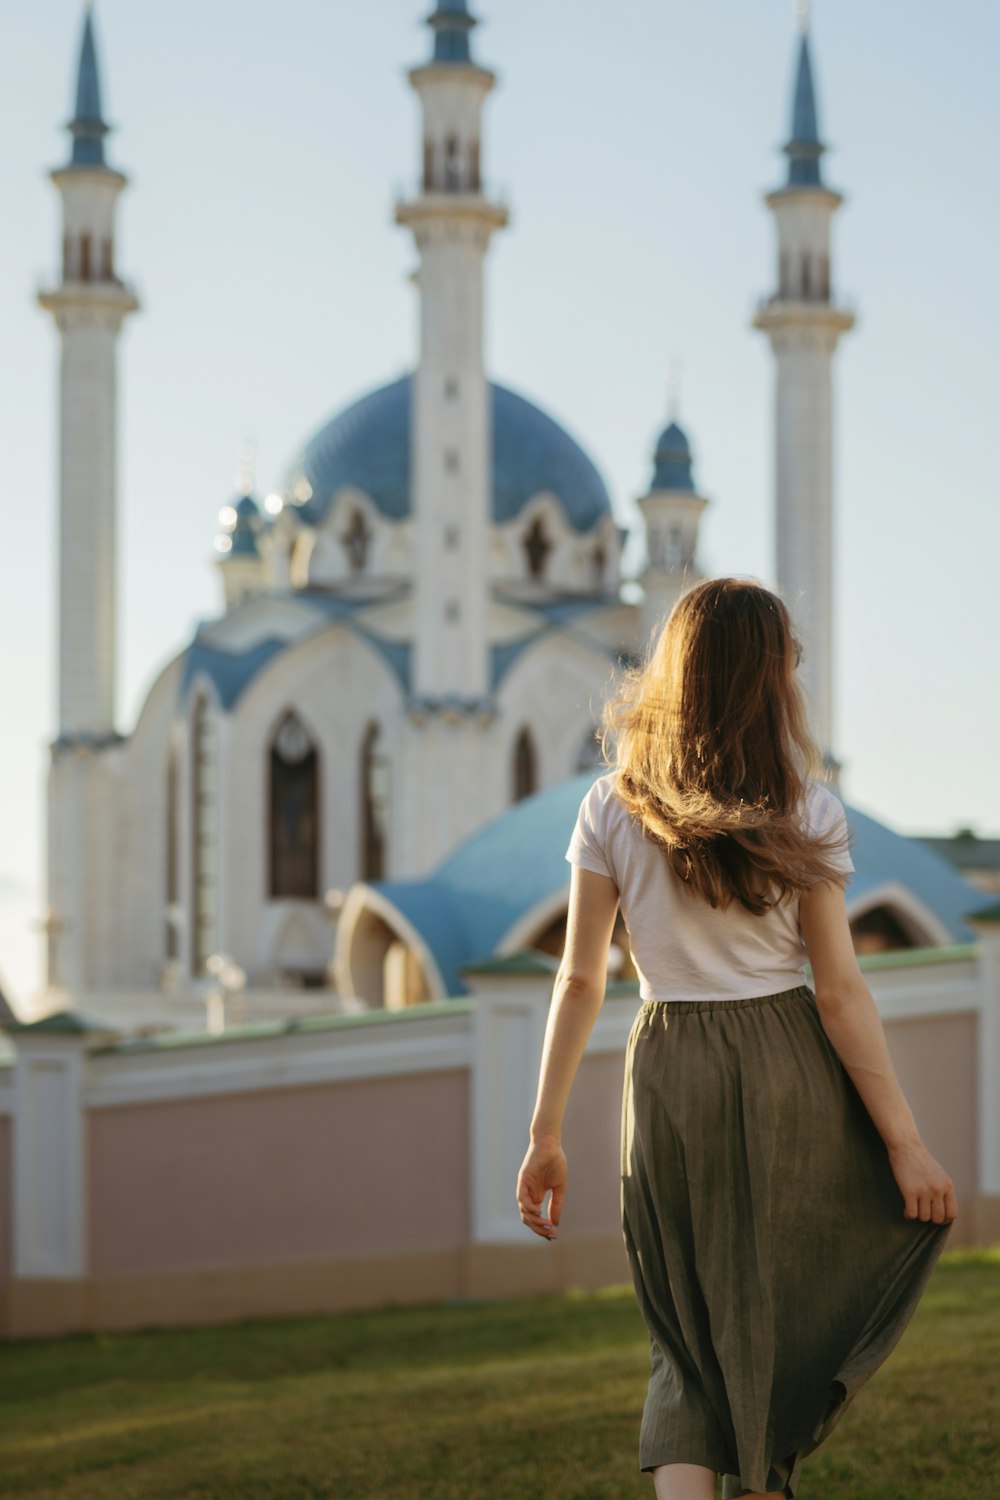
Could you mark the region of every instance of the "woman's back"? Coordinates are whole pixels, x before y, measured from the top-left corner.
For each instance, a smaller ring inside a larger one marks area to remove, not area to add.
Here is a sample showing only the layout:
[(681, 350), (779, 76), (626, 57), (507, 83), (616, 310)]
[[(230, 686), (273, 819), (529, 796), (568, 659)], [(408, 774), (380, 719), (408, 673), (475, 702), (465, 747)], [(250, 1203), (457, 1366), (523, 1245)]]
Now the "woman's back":
[[(614, 792), (615, 770), (597, 778), (583, 799), (565, 858), (571, 863), (611, 877), (616, 884), (643, 1000), (727, 1000), (785, 991), (803, 983), (805, 954), (798, 923), (798, 900), (794, 897), (762, 915), (751, 914), (737, 899), (717, 909), (685, 888), (660, 846), (632, 816)], [(826, 834), (845, 829), (843, 804), (825, 786), (811, 781), (807, 787), (804, 822), (811, 833)], [(836, 857), (839, 867), (849, 873), (854, 866), (846, 849)]]

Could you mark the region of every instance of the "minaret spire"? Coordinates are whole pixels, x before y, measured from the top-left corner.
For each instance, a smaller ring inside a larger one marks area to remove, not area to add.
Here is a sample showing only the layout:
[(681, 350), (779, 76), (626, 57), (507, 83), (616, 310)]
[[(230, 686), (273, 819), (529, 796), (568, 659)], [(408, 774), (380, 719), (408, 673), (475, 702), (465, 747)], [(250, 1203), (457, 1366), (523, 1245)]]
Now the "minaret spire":
[(75, 165), (104, 165), (103, 139), (110, 128), (103, 118), (99, 77), (94, 36), (92, 7), (90, 0), (86, 0), (78, 68), (74, 117), (68, 127), (74, 136), (71, 162)]
[(789, 161), (787, 182), (764, 200), (775, 216), (778, 247), (777, 288), (759, 307), (753, 325), (768, 334), (776, 360), (775, 421), (776, 565), (778, 587), (794, 616), (805, 647), (802, 674), (809, 701), (814, 731), (827, 760), (835, 765), (833, 713), (833, 499), (832, 362), (840, 337), (854, 326), (854, 315), (837, 306), (832, 293), (831, 220), (843, 198), (822, 181), (819, 161), (825, 149), (819, 135), (807, 13), (799, 6), (800, 34), (794, 84), (791, 137), (783, 149)]
[(788, 186), (806, 186), (821, 184), (820, 159), (826, 149), (819, 137), (817, 108), (807, 25), (801, 30), (794, 90), (791, 135), (783, 150), (789, 159)]

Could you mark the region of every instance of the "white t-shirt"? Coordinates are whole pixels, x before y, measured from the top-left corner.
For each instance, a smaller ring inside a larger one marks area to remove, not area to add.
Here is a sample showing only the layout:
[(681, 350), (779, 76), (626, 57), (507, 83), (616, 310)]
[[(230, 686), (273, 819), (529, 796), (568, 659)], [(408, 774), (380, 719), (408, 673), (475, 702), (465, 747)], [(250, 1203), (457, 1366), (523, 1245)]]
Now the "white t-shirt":
[[(756, 917), (734, 899), (726, 909), (713, 909), (709, 903), (689, 890), (673, 871), (662, 847), (649, 837), (613, 791), (615, 771), (598, 777), (584, 796), (565, 857), (571, 863), (611, 877), (616, 884), (643, 1000), (724, 1000), (776, 994), (805, 984), (805, 951), (799, 927), (797, 896)], [(819, 783), (808, 784), (804, 816), (809, 829), (823, 833), (847, 826), (843, 806), (834, 794)], [(847, 873), (855, 868), (847, 850), (836, 854), (835, 864)]]

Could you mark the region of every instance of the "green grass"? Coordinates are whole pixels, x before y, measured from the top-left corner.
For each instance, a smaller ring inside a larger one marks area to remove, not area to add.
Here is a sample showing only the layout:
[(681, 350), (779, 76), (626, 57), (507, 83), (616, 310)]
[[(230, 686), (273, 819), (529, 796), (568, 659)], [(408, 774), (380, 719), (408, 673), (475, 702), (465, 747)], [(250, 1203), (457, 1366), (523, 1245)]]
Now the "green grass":
[[(112, 1500), (210, 1497), (214, 1500), (480, 1500), (652, 1500), (652, 1483), (637, 1468), (638, 1424), (647, 1374), (647, 1339), (629, 1288), (599, 1294), (384, 1310), (374, 1313), (0, 1344), (0, 1495)], [(993, 1500), (1000, 1495), (1000, 1249), (946, 1252), (901, 1343), (857, 1398), (831, 1437), (804, 1465), (798, 1500)]]

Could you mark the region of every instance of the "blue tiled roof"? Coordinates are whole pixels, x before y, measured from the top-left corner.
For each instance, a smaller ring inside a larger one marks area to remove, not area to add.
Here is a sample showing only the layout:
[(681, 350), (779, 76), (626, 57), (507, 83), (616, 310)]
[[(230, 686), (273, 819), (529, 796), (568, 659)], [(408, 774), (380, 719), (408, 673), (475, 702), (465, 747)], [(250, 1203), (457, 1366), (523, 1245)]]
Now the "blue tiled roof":
[(676, 422), (671, 421), (661, 434), (657, 442), (654, 460), (654, 471), (651, 490), (667, 490), (694, 491), (690, 445), (686, 435)]
[[(406, 375), (367, 394), (333, 417), (308, 440), (286, 477), (285, 494), (294, 502), (296, 487), (305, 479), (313, 494), (301, 507), (303, 518), (315, 524), (322, 520), (336, 491), (346, 485), (360, 487), (389, 519), (401, 520), (411, 513), (410, 441), (412, 376)], [(612, 508), (607, 490), (595, 465), (572, 437), (538, 406), (510, 390), (491, 381), (493, 440), (493, 520), (499, 524), (513, 520), (536, 493), (546, 489), (558, 495), (575, 530), (589, 531)]]
[[(515, 640), (493, 644), (491, 648), (491, 687), (495, 690), (501, 680), (525, 650), (538, 643), (543, 637), (568, 625), (593, 611), (607, 609), (607, 600), (599, 598), (569, 598), (531, 604), (532, 613), (543, 617), (543, 624)], [(601, 640), (591, 639), (587, 642), (613, 660), (615, 652)]]
[(514, 804), (462, 844), (426, 879), (374, 882), (375, 888), (399, 909), (420, 932), (435, 958), (448, 996), (469, 992), (459, 973), (459, 965), (491, 955), (503, 936), (521, 915), (568, 885), (569, 868), (564, 855), (580, 802), (594, 775), (588, 771)]
[[(280, 652), (294, 648), (312, 632), (308, 632), (292, 640), (269, 638), (244, 651), (228, 650), (205, 639), (200, 625), (191, 643), (183, 654), (183, 667), (179, 688), (179, 701), (185, 701), (196, 674), (202, 672), (213, 682), (224, 710), (230, 710), (256, 675)], [(361, 599), (347, 599), (318, 590), (290, 590), (287, 597), (317, 609), (330, 620), (341, 620), (372, 644), (400, 677), (405, 689), (409, 684), (409, 646), (383, 640), (353, 621), (351, 616), (368, 601)], [(208, 628), (215, 622), (204, 622)]]
[(180, 686), (180, 694), (183, 702), (196, 675), (204, 672), (215, 686), (224, 709), (229, 711), (252, 679), (277, 653), (286, 648), (287, 642), (271, 638), (242, 653), (231, 652), (195, 638), (184, 654), (184, 663)]
[(72, 164), (85, 166), (104, 165), (103, 138), (109, 128), (103, 120), (100, 89), (93, 29), (92, 11), (88, 9), (85, 16), (79, 60), (74, 117), (69, 127), (73, 135)]
[(882, 823), (852, 807), (847, 807), (848, 822), (855, 836), (852, 854), (856, 869), (850, 890), (862, 891), (890, 881), (903, 885), (939, 918), (947, 928), (954, 942), (970, 941), (976, 935), (963, 918), (992, 899), (960, 876), (944, 858), (928, 849), (919, 839), (906, 837), (895, 832)]
[(804, 33), (800, 41), (795, 84), (791, 138), (784, 149), (789, 158), (788, 186), (812, 186), (821, 184), (820, 158), (825, 149), (819, 139), (816, 102), (808, 38)]
[[(467, 993), (459, 966), (491, 956), (507, 931), (528, 912), (569, 886), (570, 868), (564, 857), (581, 799), (595, 778), (607, 772), (599, 765), (514, 804), (460, 845), (431, 875), (423, 879), (379, 882), (375, 887), (416, 926), (435, 957), (448, 995)], [(963, 916), (994, 900), (962, 879), (947, 862), (915, 840), (900, 835), (850, 806), (846, 813), (855, 838), (852, 854), (856, 869), (849, 892), (863, 893), (889, 882), (901, 884), (938, 917), (955, 943), (974, 937)]]

